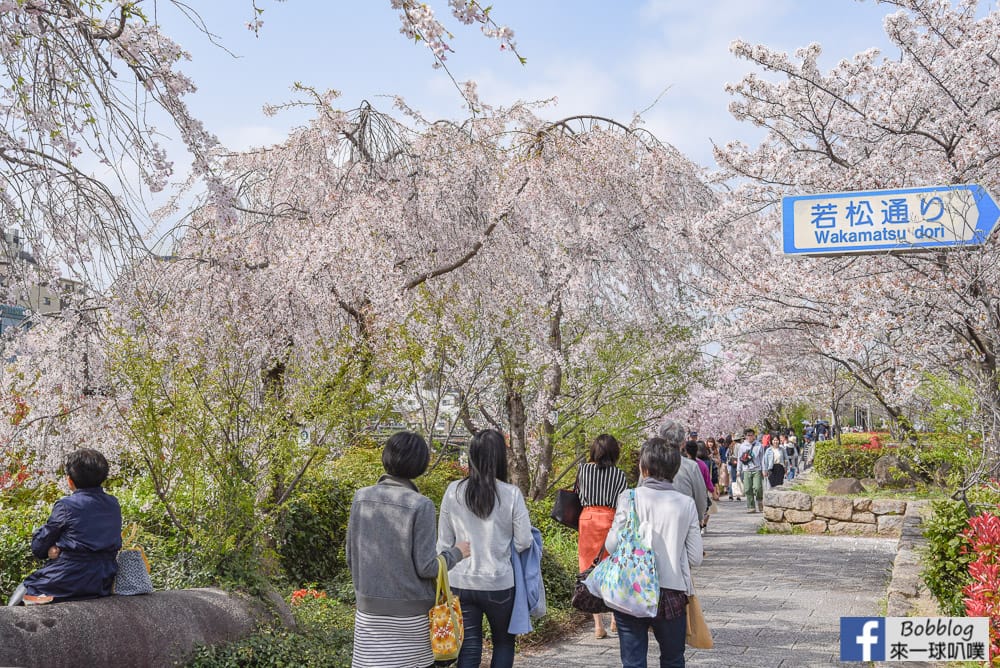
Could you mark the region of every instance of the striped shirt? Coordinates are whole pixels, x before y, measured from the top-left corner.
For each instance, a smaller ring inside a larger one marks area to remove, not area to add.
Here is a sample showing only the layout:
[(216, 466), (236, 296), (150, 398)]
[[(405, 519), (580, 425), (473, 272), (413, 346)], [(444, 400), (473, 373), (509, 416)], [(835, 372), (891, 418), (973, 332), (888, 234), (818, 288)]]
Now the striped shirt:
[(434, 656), (431, 649), (429, 619), (428, 615), (404, 617), (393, 617), (378, 615), (372, 615), (356, 610), (352, 668), (425, 668), (434, 665)]
[(625, 473), (615, 466), (600, 468), (595, 463), (585, 463), (578, 469), (577, 483), (580, 500), (583, 507), (594, 506), (601, 506), (615, 508), (619, 495), (627, 489), (627, 483)]

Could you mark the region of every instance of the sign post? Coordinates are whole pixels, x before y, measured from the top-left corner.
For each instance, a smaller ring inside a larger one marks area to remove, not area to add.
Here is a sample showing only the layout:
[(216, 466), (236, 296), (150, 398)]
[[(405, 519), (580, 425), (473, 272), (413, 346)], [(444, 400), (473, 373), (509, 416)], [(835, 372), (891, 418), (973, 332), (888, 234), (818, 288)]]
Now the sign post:
[(977, 246), (986, 242), (1000, 217), (1000, 208), (986, 190), (977, 185), (959, 185), (890, 190), (818, 194), (783, 198), (782, 211), (784, 254), (827, 255), (910, 251), (959, 246)]

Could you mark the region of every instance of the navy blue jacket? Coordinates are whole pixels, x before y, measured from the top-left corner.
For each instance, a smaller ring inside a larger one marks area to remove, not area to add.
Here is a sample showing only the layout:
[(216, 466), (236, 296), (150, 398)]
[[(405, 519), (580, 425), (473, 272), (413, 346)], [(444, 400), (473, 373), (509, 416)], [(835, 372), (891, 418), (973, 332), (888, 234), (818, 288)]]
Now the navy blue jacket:
[(117, 568), (116, 558), (121, 545), (122, 518), (118, 500), (99, 487), (76, 490), (73, 494), (57, 500), (48, 521), (33, 533), (31, 544), (32, 554), (41, 559), (47, 559), (48, 549), (54, 545), (60, 549), (60, 555), (55, 559), (49, 560), (23, 582), (29, 595), (53, 596), (55, 601), (82, 599), (111, 595)]

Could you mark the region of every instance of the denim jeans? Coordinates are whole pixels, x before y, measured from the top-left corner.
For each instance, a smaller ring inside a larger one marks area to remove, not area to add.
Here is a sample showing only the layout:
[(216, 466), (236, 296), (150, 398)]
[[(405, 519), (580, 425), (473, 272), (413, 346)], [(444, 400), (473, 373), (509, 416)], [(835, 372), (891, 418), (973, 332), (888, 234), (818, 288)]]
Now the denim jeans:
[(451, 589), (460, 599), (464, 625), (464, 639), (457, 662), (457, 668), (479, 668), (481, 662), (483, 641), (482, 627), (484, 614), (489, 622), (493, 645), (491, 668), (509, 668), (513, 665), (515, 649), (515, 636), (508, 632), (514, 601), (514, 588), (495, 591), (483, 591), (454, 588)]
[(648, 632), (651, 627), (660, 648), (660, 668), (684, 668), (685, 664), (684, 658), (687, 623), (686, 612), (676, 619), (666, 620), (655, 618), (639, 618), (616, 611), (614, 615), (618, 629), (620, 656), (623, 668), (647, 668)]

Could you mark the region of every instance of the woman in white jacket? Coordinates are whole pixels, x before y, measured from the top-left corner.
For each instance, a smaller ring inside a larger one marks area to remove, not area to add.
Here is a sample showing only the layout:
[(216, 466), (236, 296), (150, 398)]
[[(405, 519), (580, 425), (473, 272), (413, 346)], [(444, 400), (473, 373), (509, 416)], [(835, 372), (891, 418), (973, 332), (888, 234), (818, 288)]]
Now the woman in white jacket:
[(484, 615), (490, 626), (493, 648), (491, 668), (511, 668), (514, 658), (516, 637), (508, 631), (514, 605), (514, 576), (511, 558), (511, 543), (519, 553), (532, 545), (531, 525), (525, 501), (519, 488), (507, 482), (506, 444), (502, 434), (494, 430), (485, 430), (477, 433), (469, 442), (469, 476), (450, 484), (443, 497), (440, 509), (438, 543), (446, 548), (458, 541), (467, 541), (475, 546), (470, 557), (459, 562), (449, 575), (452, 590), (459, 597), (464, 621), (465, 636), (457, 662), (457, 668), (479, 668), (481, 659)]
[[(680, 443), (670, 444), (662, 438), (653, 438), (643, 444), (639, 454), (640, 482), (635, 492), (636, 506), (640, 530), (653, 551), (660, 588), (660, 598), (656, 618), (640, 618), (614, 611), (618, 629), (620, 652), (623, 668), (645, 668), (647, 664), (648, 634), (650, 627), (660, 647), (660, 668), (684, 668), (687, 596), (694, 593), (690, 568), (702, 563), (703, 549), (697, 510), (691, 498), (673, 489), (672, 481), (681, 465)], [(619, 533), (628, 520), (630, 509), (629, 494), (627, 490), (618, 499), (614, 521), (605, 543), (610, 554), (618, 545)]]

